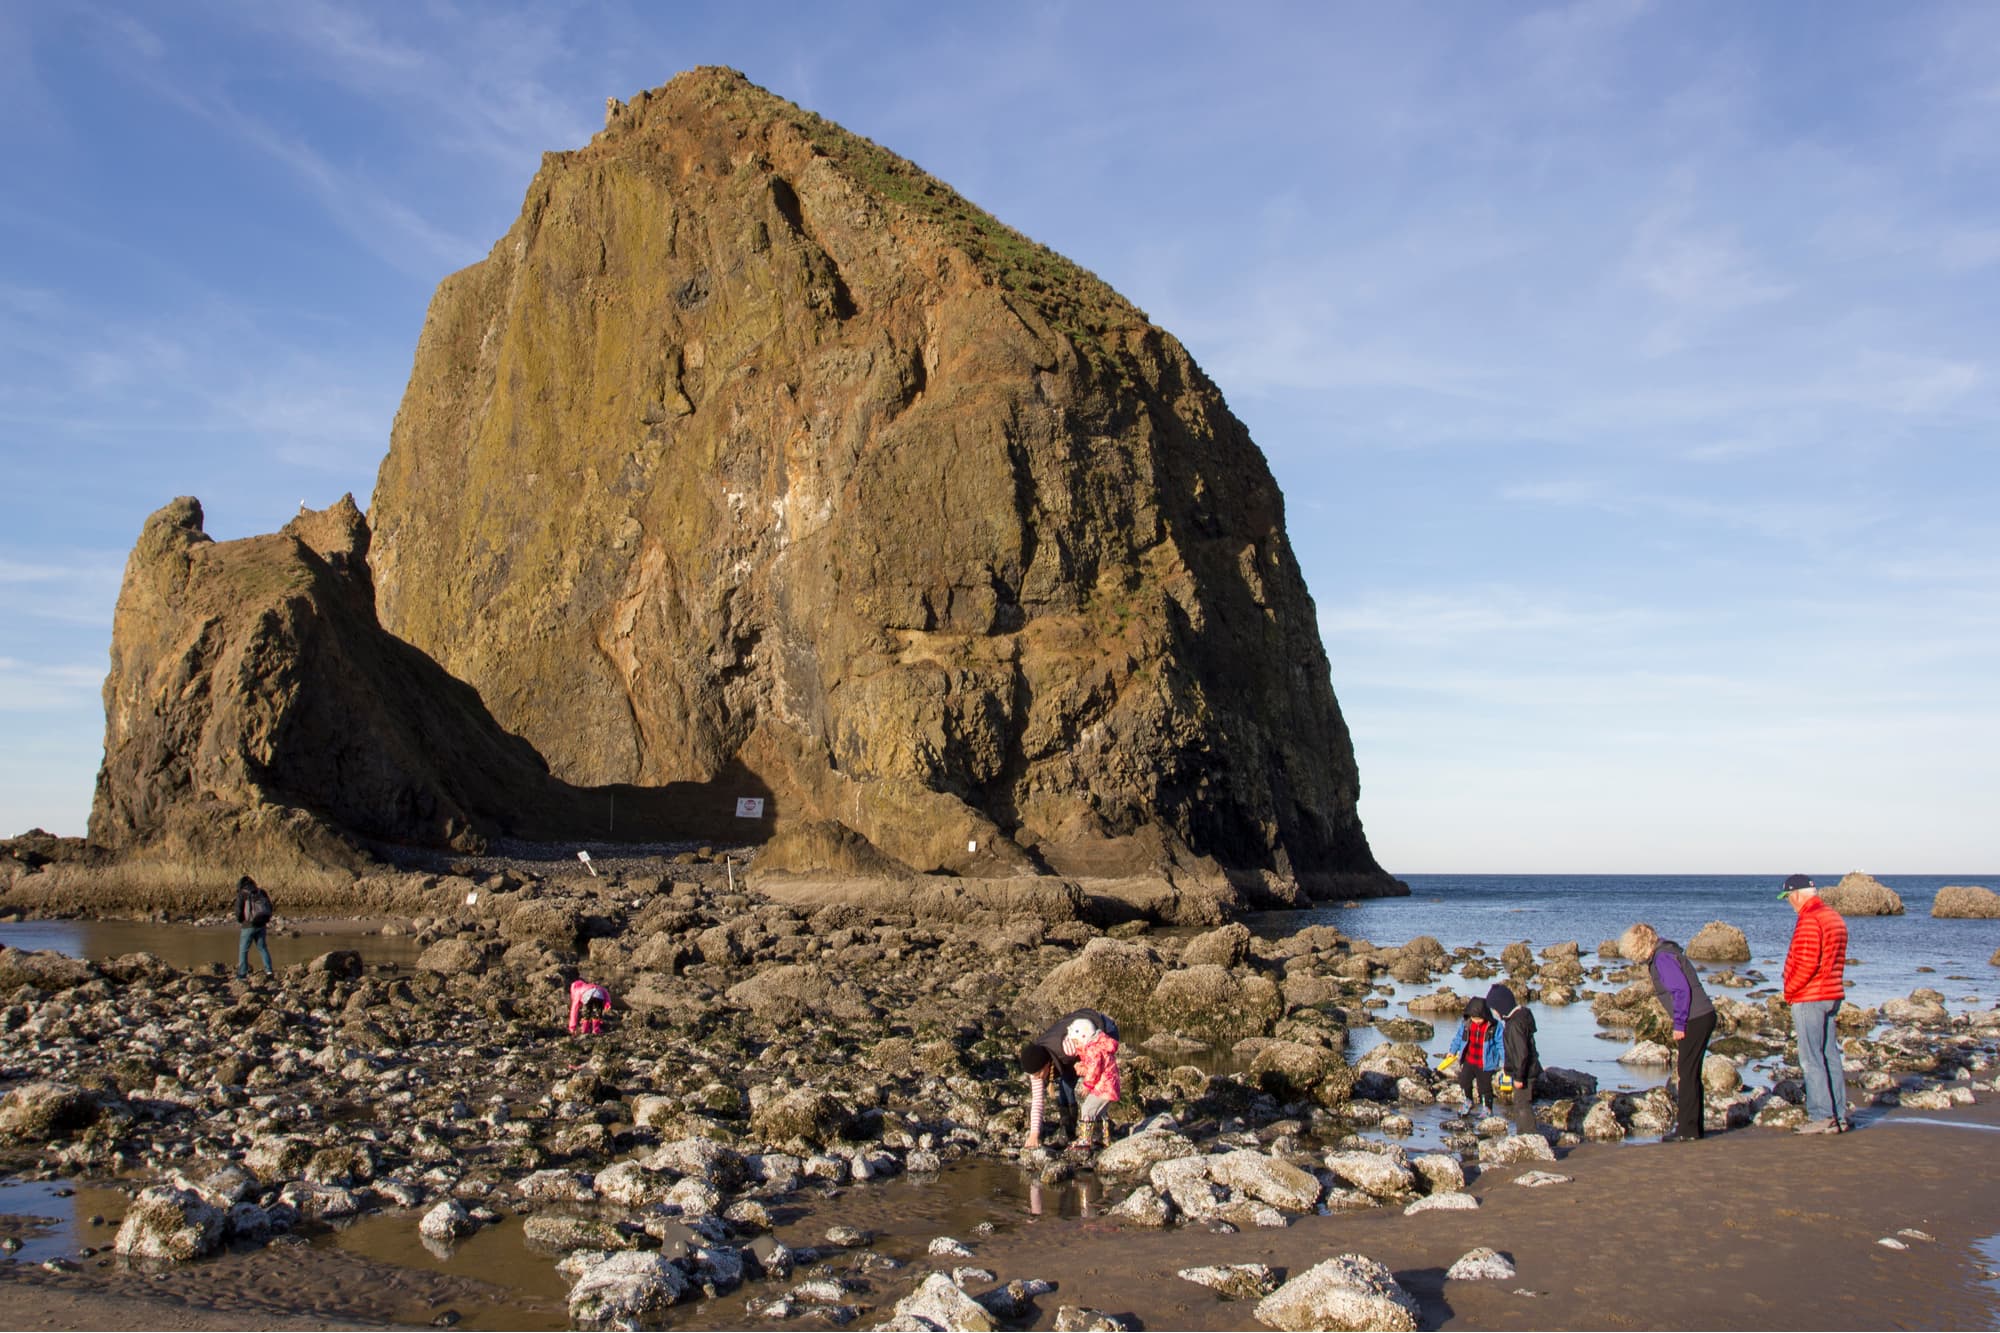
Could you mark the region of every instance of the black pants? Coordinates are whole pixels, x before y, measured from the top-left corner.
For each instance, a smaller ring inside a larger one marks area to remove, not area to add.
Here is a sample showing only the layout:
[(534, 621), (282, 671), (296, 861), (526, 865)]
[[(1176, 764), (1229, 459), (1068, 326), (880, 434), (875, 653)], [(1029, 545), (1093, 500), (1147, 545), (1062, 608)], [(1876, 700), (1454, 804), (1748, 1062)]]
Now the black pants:
[(1533, 1111), (1534, 1080), (1529, 1078), (1517, 1079), (1511, 1103), (1511, 1115), (1518, 1133), (1529, 1134), (1536, 1132), (1536, 1124)]
[(1716, 1020), (1714, 1012), (1689, 1018), (1684, 1037), (1676, 1043), (1677, 1069), (1677, 1134), (1684, 1140), (1703, 1137), (1705, 1093), (1702, 1077), (1702, 1068), (1707, 1046), (1715, 1030)]
[[(1494, 1094), (1492, 1084), (1493, 1072), (1461, 1062), (1457, 1074), (1459, 1084), (1474, 1107), (1482, 1105), (1490, 1111), (1494, 1104)], [(1474, 1097), (1475, 1082), (1478, 1096)]]

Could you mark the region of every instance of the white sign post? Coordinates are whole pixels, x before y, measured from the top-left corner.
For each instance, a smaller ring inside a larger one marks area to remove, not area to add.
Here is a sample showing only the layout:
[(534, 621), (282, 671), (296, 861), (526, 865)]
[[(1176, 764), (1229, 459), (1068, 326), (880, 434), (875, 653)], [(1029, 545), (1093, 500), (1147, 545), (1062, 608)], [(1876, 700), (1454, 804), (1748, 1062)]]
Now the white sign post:
[(579, 850), (577, 854), (578, 861), (582, 862), (592, 877), (596, 877), (597, 873), (591, 863), (591, 858), (588, 852), (584, 850)]
[(763, 817), (765, 800), (761, 798), (744, 797), (738, 799), (736, 803), (736, 817), (744, 819), (758, 819)]

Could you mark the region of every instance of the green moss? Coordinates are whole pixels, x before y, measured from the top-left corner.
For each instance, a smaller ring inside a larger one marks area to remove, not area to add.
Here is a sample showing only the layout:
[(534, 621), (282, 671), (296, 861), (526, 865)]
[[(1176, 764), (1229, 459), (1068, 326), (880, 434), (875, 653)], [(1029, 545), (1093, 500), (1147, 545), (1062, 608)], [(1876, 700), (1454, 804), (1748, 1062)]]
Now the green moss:
[(1005, 288), (1025, 298), (1054, 328), (1068, 336), (1086, 357), (1112, 365), (1121, 360), (1109, 335), (1145, 318), (1096, 275), (1003, 223), (915, 165), (867, 139), (810, 114), (799, 126), (816, 148), (842, 168), (864, 190), (943, 230), (950, 241)]

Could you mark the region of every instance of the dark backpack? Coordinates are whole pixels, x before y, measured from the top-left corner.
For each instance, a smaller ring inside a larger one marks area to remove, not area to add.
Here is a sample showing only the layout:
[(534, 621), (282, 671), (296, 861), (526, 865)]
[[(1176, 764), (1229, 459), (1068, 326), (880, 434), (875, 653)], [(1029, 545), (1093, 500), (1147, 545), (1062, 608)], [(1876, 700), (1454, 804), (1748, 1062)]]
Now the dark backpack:
[(268, 895), (261, 887), (246, 890), (247, 924), (254, 927), (267, 925), (273, 915), (274, 910), (272, 901)]

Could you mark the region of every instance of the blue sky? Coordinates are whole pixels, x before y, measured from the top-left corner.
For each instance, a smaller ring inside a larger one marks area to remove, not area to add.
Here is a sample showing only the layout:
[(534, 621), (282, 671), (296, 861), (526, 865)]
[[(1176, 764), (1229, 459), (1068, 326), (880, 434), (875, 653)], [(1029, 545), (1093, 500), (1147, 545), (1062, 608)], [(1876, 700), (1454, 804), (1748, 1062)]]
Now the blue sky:
[(480, 258), (512, 222), (541, 151), (577, 146), (601, 125), (603, 102), (718, 63), (907, 156), (1008, 222), (1099, 273), (1190, 347), (1266, 452), (1279, 479), (1362, 772), (1364, 824), (1392, 871), (1989, 871), (2000, 864), (2000, 672), (2000, 6), (1956, 5), (799, 4), (47, 3), (0, 6), (0, 144), (12, 186), (0, 195), (0, 738), (0, 831), (83, 832), (102, 739), (100, 691), (121, 564), (146, 514), (179, 493), (199, 496), (218, 539), (275, 530), (299, 505), (370, 494), (431, 290), (446, 273)]

